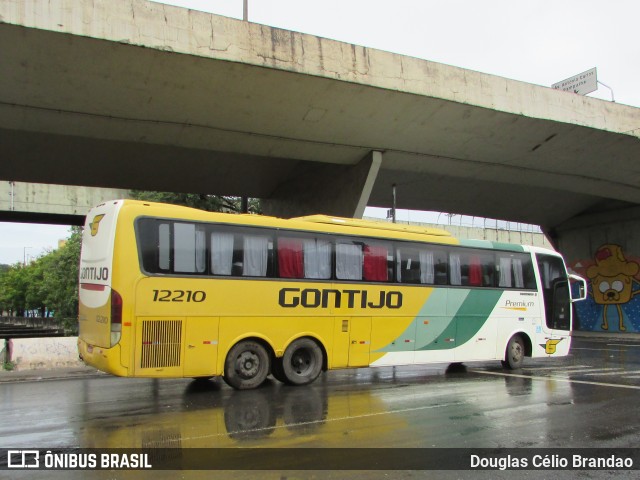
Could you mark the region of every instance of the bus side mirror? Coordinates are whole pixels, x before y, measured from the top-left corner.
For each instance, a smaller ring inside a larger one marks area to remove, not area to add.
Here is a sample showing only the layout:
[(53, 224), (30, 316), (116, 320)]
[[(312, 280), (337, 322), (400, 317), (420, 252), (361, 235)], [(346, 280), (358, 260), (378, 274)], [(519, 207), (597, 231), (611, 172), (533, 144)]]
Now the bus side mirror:
[(579, 276), (574, 274), (570, 274), (569, 278), (572, 285), (577, 284), (578, 288), (577, 295), (573, 288), (571, 288), (571, 301), (574, 302), (585, 300), (587, 297), (587, 284), (585, 279)]

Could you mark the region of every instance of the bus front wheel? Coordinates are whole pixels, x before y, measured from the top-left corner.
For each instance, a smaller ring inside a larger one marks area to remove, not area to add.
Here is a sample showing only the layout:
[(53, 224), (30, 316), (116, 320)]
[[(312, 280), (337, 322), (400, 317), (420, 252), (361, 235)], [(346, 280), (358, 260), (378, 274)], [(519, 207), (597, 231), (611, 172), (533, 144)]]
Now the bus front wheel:
[(316, 342), (309, 338), (301, 338), (294, 341), (286, 350), (282, 359), (282, 369), (287, 383), (294, 385), (305, 385), (314, 382), (321, 372), (323, 363), (323, 354), (321, 349)]
[(265, 348), (258, 342), (246, 340), (236, 344), (229, 352), (225, 360), (224, 379), (227, 384), (236, 389), (241, 390), (256, 388), (264, 382), (270, 370), (269, 360), (269, 356)]
[(502, 362), (503, 367), (512, 370), (521, 368), (525, 357), (525, 347), (522, 338), (518, 335), (514, 335), (509, 341), (505, 354), (505, 358)]

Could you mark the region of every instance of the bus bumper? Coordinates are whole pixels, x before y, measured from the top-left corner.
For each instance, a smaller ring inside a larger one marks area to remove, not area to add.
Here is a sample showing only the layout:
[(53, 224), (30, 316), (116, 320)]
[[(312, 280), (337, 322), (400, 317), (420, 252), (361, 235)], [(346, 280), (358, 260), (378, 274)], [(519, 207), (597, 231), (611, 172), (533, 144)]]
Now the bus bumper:
[(112, 348), (107, 348), (91, 345), (78, 337), (78, 351), (80, 359), (86, 364), (107, 373), (119, 376), (128, 376), (128, 369), (122, 366), (120, 360), (121, 349), (119, 344)]

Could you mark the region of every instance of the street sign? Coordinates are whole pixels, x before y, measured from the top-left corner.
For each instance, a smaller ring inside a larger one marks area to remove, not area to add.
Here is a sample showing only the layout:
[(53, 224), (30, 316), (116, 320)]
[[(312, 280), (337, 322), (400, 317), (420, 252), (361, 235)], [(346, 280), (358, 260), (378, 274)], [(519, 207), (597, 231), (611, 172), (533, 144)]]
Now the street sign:
[(581, 95), (585, 95), (597, 90), (597, 72), (595, 67), (591, 69), (574, 76), (553, 84), (551, 88), (576, 93)]

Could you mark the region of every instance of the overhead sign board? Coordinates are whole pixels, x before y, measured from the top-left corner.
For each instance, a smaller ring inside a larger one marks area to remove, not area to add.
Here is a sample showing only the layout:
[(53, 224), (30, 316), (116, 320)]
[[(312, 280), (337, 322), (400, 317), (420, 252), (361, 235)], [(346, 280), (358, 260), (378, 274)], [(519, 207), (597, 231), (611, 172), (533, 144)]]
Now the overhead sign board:
[(564, 91), (576, 93), (581, 95), (585, 95), (597, 90), (597, 72), (595, 67), (591, 69), (574, 76), (553, 84), (552, 88)]

